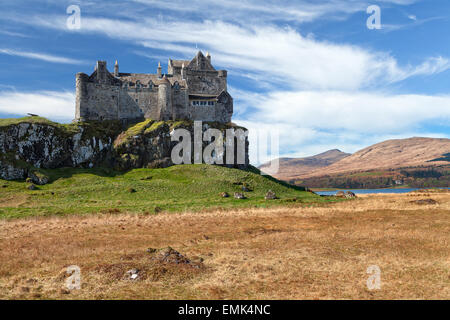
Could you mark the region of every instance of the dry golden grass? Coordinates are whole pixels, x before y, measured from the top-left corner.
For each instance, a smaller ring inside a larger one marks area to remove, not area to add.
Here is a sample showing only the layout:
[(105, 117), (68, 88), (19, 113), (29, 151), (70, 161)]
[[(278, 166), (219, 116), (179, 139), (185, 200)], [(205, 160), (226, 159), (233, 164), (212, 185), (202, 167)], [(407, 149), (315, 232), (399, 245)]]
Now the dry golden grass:
[[(307, 208), (279, 208), (152, 215), (118, 214), (57, 218), (33, 218), (0, 222), (0, 299), (42, 299), (46, 298), (67, 299), (347, 299), (450, 299), (450, 193), (418, 194), (403, 195), (368, 195), (352, 201)], [(145, 249), (170, 246), (190, 258), (199, 257), (204, 259), (203, 268), (156, 263), (151, 261)], [(79, 265), (82, 273), (82, 289), (68, 292), (64, 290), (65, 278), (64, 268), (70, 265)], [(381, 290), (368, 291), (366, 284), (367, 278), (366, 270), (369, 265), (378, 265), (381, 269)], [(142, 278), (138, 281), (122, 280), (123, 274), (132, 267), (142, 270)], [(410, 201), (431, 198), (439, 203), (432, 205), (417, 205)]]

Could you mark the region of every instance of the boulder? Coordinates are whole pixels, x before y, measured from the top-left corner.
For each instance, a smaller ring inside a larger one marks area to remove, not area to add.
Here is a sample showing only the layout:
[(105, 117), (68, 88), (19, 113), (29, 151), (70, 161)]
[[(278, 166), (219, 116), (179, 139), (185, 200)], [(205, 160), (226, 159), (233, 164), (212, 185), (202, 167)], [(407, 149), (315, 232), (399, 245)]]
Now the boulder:
[(48, 183), (49, 181), (49, 177), (48, 177), (44, 174), (38, 171), (35, 171), (28, 174), (29, 179), (31, 179), (31, 183), (32, 182), (38, 185), (44, 185)]
[(229, 196), (230, 195), (226, 192), (223, 192), (219, 195), (223, 198), (228, 198)]
[(235, 192), (234, 194), (234, 198), (237, 199), (246, 199), (245, 195), (243, 193)]
[(129, 270), (125, 273), (124, 278), (126, 280), (130, 280), (134, 281), (139, 279), (139, 270), (135, 268)]
[(356, 198), (356, 194), (350, 191), (346, 191), (348, 192), (345, 192), (345, 198)]
[(345, 196), (345, 192), (343, 191), (338, 191), (335, 196), (337, 197), (344, 198)]
[(275, 193), (276, 192), (274, 192), (271, 190), (270, 190), (266, 193), (265, 198), (265, 200), (272, 200), (277, 199), (277, 197)]

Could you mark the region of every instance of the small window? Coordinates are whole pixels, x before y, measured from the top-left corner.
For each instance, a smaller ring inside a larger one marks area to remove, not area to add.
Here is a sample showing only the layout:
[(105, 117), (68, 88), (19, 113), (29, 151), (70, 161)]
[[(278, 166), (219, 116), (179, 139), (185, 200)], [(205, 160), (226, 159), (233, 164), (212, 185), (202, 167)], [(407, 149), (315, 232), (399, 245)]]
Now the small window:
[(138, 99), (135, 99), (135, 102), (138, 103)]

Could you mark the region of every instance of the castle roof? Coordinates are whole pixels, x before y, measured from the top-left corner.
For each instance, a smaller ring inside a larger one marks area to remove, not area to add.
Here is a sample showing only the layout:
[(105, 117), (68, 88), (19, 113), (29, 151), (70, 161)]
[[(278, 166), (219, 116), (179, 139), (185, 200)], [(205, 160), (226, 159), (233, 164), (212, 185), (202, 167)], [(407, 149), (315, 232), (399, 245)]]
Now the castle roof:
[(187, 67), (191, 61), (189, 60), (171, 60), (172, 62), (172, 66), (175, 67), (179, 67), (181, 68), (184, 63), (185, 68), (186, 67)]
[(156, 85), (164, 81), (164, 82), (168, 82), (172, 85), (176, 82), (177, 82), (182, 86), (186, 86), (186, 81), (181, 78), (181, 76), (177, 75), (166, 77), (166, 79), (160, 79), (157, 74), (147, 74), (125, 73), (120, 73), (119, 76), (121, 81), (127, 81), (133, 83), (135, 83), (140, 80), (141, 84), (147, 84), (151, 81)]

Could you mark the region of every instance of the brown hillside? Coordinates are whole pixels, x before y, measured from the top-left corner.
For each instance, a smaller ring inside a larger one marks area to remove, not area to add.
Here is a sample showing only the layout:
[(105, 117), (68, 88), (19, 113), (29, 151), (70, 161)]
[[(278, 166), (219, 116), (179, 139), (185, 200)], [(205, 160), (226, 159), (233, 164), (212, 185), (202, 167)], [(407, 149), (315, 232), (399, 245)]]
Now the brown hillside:
[(404, 139), (389, 140), (370, 146), (324, 168), (317, 169), (312, 172), (306, 173), (301, 177), (303, 178), (350, 172), (367, 171), (377, 169), (393, 169), (406, 167), (429, 166), (448, 164), (448, 161), (430, 161), (441, 158), (446, 154), (450, 153), (450, 139), (425, 138), (415, 137), (414, 138)]
[[(350, 156), (350, 154), (342, 152), (337, 149), (333, 149), (314, 156), (307, 157), (303, 158), (279, 158), (279, 169), (278, 173), (274, 175), (277, 179), (287, 180), (296, 179), (317, 169), (326, 167), (340, 160)], [(265, 163), (259, 167), (263, 172), (266, 167), (270, 166), (270, 163)]]

